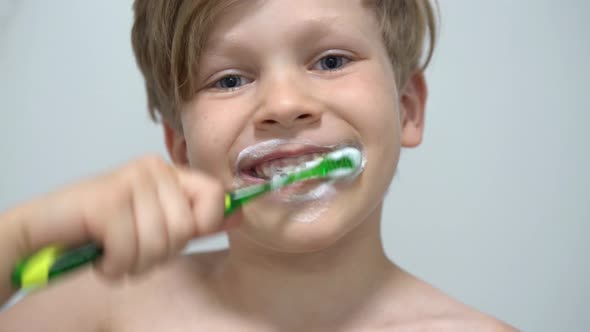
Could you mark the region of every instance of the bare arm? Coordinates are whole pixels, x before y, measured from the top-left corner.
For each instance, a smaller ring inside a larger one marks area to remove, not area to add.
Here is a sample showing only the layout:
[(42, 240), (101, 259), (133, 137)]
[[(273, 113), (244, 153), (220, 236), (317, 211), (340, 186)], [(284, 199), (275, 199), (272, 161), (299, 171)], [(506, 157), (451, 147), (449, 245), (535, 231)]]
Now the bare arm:
[(84, 331), (91, 332), (108, 331), (111, 303), (111, 291), (108, 285), (98, 278), (94, 270), (86, 268), (80, 271), (76, 271), (54, 282), (45, 288), (31, 293), (15, 305), (0, 313), (0, 331), (13, 332), (45, 331), (74, 332)]
[(17, 291), (11, 284), (10, 276), (15, 263), (45, 246), (56, 243), (67, 247), (81, 245), (89, 242), (98, 243), (104, 250), (104, 255), (95, 266), (98, 274), (109, 279), (118, 279), (128, 276), (140, 275), (176, 256), (190, 239), (224, 230), (227, 226), (237, 224), (225, 223), (223, 217), (224, 189), (221, 182), (200, 172), (176, 167), (156, 156), (146, 156), (105, 174), (76, 183), (26, 203), (0, 215), (0, 303), (4, 302)]
[(0, 304), (4, 303), (12, 296), (16, 293), (17, 289), (12, 286), (10, 276), (13, 268), (18, 261), (27, 254), (27, 250), (25, 242), (19, 228), (26, 216), (25, 209), (14, 209), (0, 215), (0, 251), (1, 255), (0, 264)]

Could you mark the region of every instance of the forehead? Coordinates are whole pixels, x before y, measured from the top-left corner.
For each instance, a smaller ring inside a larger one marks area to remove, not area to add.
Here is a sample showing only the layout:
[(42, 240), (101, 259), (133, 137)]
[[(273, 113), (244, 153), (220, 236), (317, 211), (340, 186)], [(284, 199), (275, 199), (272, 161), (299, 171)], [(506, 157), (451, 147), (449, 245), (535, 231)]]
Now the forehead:
[(262, 35), (277, 35), (284, 39), (294, 38), (298, 36), (315, 37), (337, 31), (342, 32), (352, 31), (369, 36), (377, 30), (377, 21), (371, 6), (367, 5), (364, 0), (243, 0), (234, 2), (231, 6), (224, 9), (216, 18), (209, 30), (206, 40), (205, 48), (210, 49), (231, 41), (253, 40)]

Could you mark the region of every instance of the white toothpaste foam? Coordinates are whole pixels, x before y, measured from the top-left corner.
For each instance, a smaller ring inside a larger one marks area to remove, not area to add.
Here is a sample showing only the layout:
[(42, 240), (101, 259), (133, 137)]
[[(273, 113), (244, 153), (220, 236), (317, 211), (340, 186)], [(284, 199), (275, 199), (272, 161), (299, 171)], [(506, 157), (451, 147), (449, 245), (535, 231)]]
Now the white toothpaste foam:
[[(336, 158), (346, 155), (350, 157), (357, 166), (352, 175), (350, 170), (345, 169), (341, 170), (336, 170), (332, 176), (333, 180), (325, 181), (321, 183), (306, 193), (285, 195), (280, 198), (282, 202), (295, 205), (290, 217), (295, 222), (309, 223), (318, 221), (328, 209), (328, 201), (338, 192), (334, 184), (336, 177), (340, 181), (343, 179), (351, 181), (359, 175), (365, 168), (366, 160), (364, 156), (358, 149), (351, 147), (347, 147), (330, 153)], [(257, 158), (265, 155), (280, 146), (292, 144), (312, 145), (320, 146), (308, 140), (300, 140), (296, 141), (281, 139), (272, 139), (247, 147), (240, 152), (236, 160), (236, 169), (240, 162), (245, 158)], [(306, 163), (305, 167), (313, 167), (322, 161), (320, 157), (318, 160), (313, 160)], [(238, 188), (243, 185), (242, 181), (237, 175), (234, 179), (234, 188)], [(278, 186), (281, 180), (279, 177), (272, 177), (273, 185)], [(337, 146), (322, 146), (329, 148), (333, 148)]]

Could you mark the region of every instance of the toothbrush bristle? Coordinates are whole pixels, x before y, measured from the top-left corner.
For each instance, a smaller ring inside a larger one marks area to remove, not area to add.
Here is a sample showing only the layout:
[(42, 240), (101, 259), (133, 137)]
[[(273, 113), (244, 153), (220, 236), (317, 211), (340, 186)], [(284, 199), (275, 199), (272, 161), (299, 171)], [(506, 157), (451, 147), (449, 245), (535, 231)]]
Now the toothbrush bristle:
[(324, 174), (332, 178), (339, 178), (349, 176), (355, 173), (359, 168), (361, 164), (361, 152), (357, 149), (349, 147), (332, 152), (326, 155), (324, 159), (325, 168), (323, 176)]

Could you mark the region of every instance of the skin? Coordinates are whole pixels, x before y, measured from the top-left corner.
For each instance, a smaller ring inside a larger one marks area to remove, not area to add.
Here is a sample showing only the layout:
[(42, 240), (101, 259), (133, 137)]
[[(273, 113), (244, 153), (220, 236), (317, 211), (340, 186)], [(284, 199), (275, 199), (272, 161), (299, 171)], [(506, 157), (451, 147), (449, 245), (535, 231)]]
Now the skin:
[[(356, 0), (303, 0), (299, 1), (271, 0), (260, 2), (244, 2), (227, 10), (215, 25), (199, 67), (199, 90), (182, 111), (182, 132), (165, 125), (165, 140), (174, 166), (153, 157), (143, 158), (108, 174), (71, 186), (6, 212), (1, 218), (2, 233), (6, 251), (12, 250), (12, 260), (51, 242), (82, 243), (90, 239), (105, 244), (106, 256), (95, 268), (77, 272), (30, 296), (0, 316), (0, 325), (15, 331), (45, 330), (66, 331), (159, 331), (212, 330), (225, 331), (515, 331), (510, 326), (459, 303), (396, 266), (385, 255), (380, 238), (381, 211), (384, 194), (395, 173), (401, 148), (418, 146), (422, 138), (427, 90), (422, 72), (416, 72), (402, 88), (398, 87), (372, 11)], [(273, 194), (249, 204), (229, 220), (222, 220), (222, 193), (234, 184), (236, 158), (241, 150), (256, 143), (275, 138), (311, 141), (323, 146), (353, 141), (362, 144), (367, 163), (362, 175), (351, 183), (337, 183), (337, 194), (325, 199), (324, 208), (312, 223), (294, 222), (293, 213), (314, 207), (280, 201), (281, 194)], [(175, 256), (189, 238), (227, 230), (231, 249), (182, 257)], [(225, 88), (229, 74), (240, 83), (232, 89)], [(8, 275), (10, 264), (0, 265), (1, 275)], [(1, 285), (3, 299), (10, 294), (8, 285)], [(30, 312), (38, 313), (38, 320), (28, 319)], [(338, 58), (336, 70), (327, 64)]]

